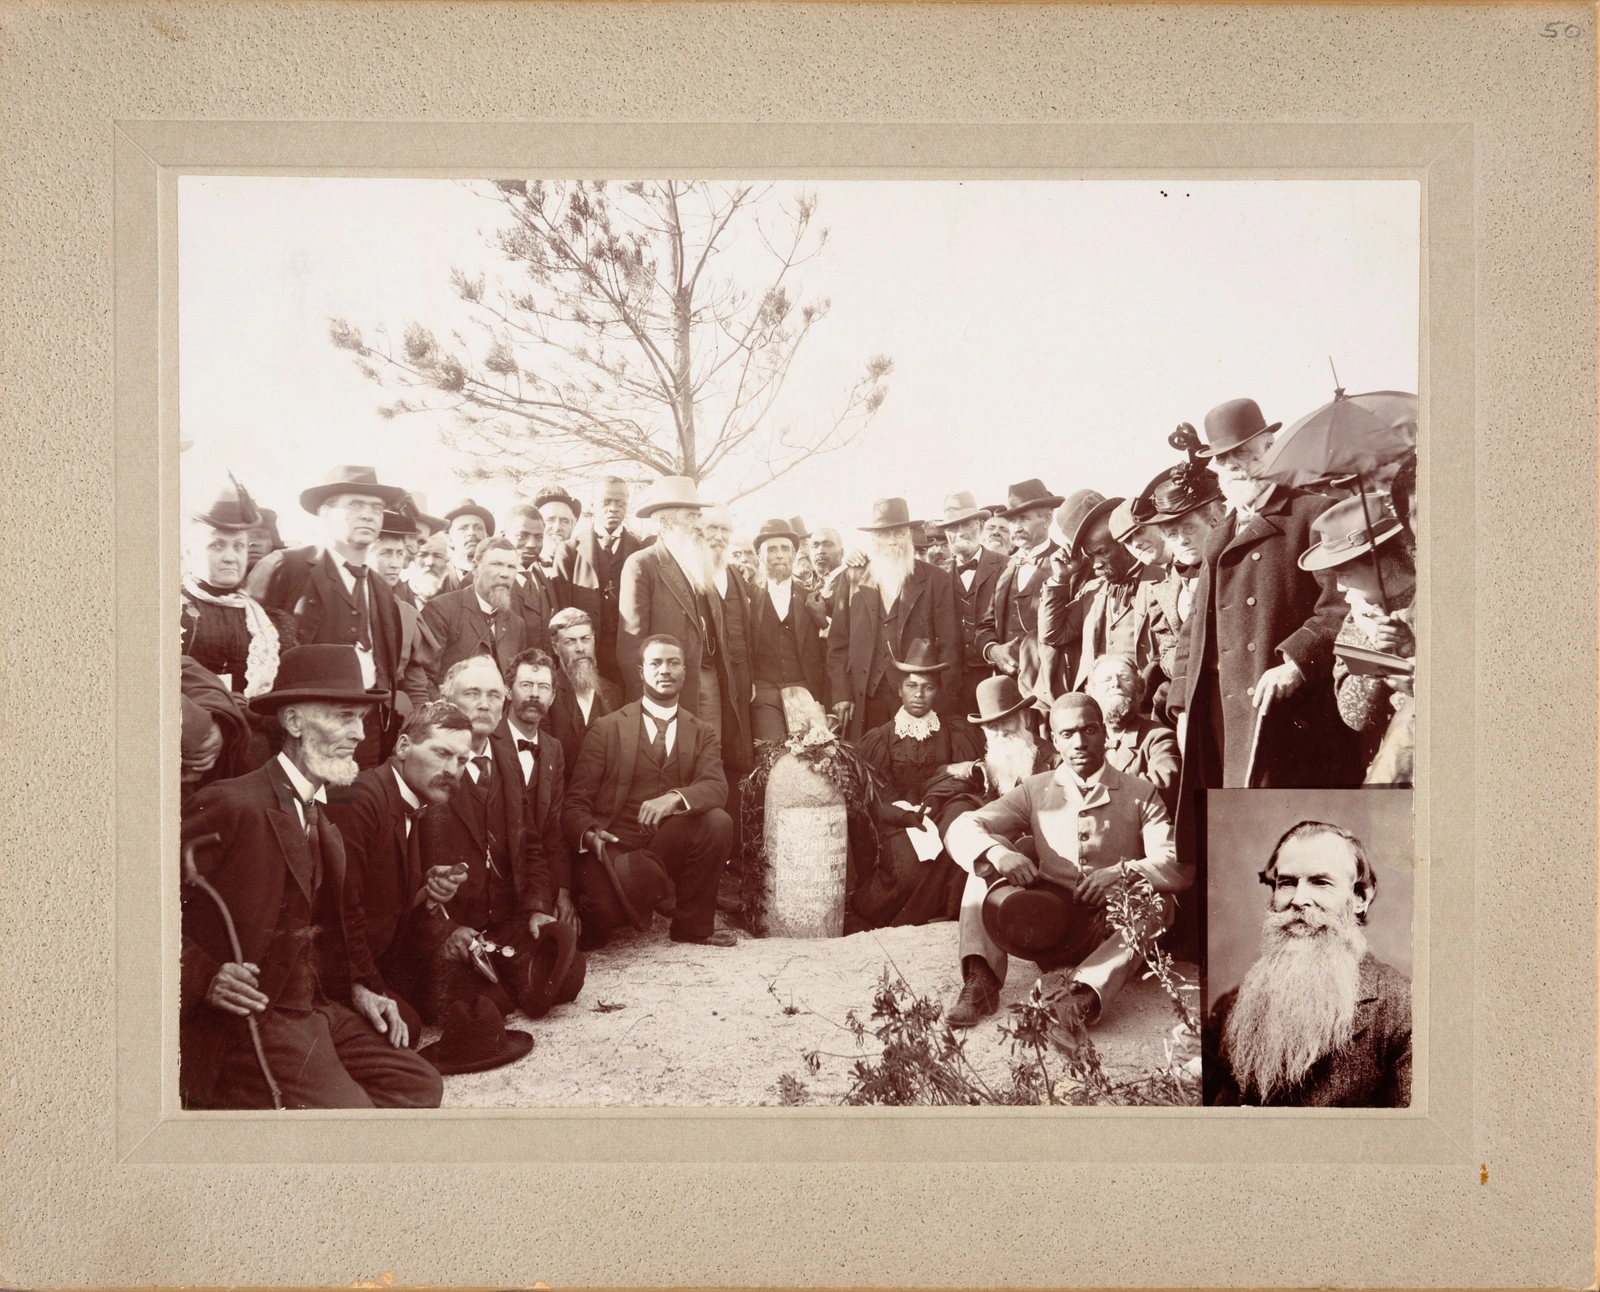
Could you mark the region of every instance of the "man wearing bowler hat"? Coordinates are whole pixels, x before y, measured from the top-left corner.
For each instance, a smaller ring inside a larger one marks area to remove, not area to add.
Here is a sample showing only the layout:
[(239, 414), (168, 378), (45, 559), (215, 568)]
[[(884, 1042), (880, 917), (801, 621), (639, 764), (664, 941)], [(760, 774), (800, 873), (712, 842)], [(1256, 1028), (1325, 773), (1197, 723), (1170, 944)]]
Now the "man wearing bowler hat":
[(1012, 526), (1021, 543), (997, 581), (991, 603), (979, 623), (976, 644), (980, 657), (999, 673), (1017, 677), (1024, 693), (1033, 691), (1039, 672), (1037, 621), (1040, 595), (1051, 570), (1051, 558), (1059, 547), (1050, 533), (1053, 510), (1068, 500), (1053, 493), (1038, 479), (1029, 479), (1009, 488), (1006, 509), (1000, 513)]
[[(1072, 692), (1057, 699), (1050, 710), (1051, 738), (1063, 762), (1055, 771), (1029, 777), (1009, 794), (954, 821), (945, 839), (951, 856), (974, 876), (961, 905), (960, 940), (964, 985), (953, 1015), (974, 1020), (996, 1011), (1011, 954), (1033, 960), (1044, 973), (1065, 973), (1057, 1020), (1068, 1032), (1099, 1019), (1138, 964), (1138, 956), (1110, 926), (1105, 905), (1117, 887), (1136, 875), (1148, 881), (1161, 897), (1150, 933), (1170, 925), (1176, 909), (1173, 895), (1193, 885), (1194, 866), (1177, 862), (1168, 815), (1153, 785), (1118, 772), (1105, 763), (1105, 727), (1097, 704), (1087, 696)], [(1032, 838), (1032, 856), (1017, 847), (1025, 836)]]
[(973, 493), (963, 491), (951, 494), (944, 499), (942, 527), (945, 543), (953, 559), (952, 578), (955, 601), (962, 628), (962, 677), (955, 712), (970, 713), (975, 706), (977, 684), (993, 672), (984, 660), (978, 646), (978, 630), (993, 601), (995, 588), (1006, 566), (1006, 559), (982, 543), (982, 530), (989, 513), (976, 505)]
[(1185, 839), (1194, 793), (1207, 786), (1339, 786), (1359, 783), (1360, 772), (1353, 734), (1340, 722), (1332, 687), (1333, 644), (1347, 610), (1330, 574), (1301, 569), (1297, 559), (1313, 544), (1312, 523), (1328, 504), (1328, 499), (1270, 481), (1262, 468), (1280, 423), (1267, 424), (1254, 400), (1237, 398), (1212, 409), (1205, 420), (1207, 448), (1197, 451), (1217, 477), (1230, 511), (1208, 540), (1191, 614), (1178, 641), (1168, 711), (1183, 716), (1183, 772), (1179, 797), (1179, 819)]
[[(916, 559), (909, 508), (903, 498), (876, 499), (869, 523), (857, 528), (871, 536), (871, 549), (866, 566), (847, 566), (835, 589), (827, 653), (829, 701), (847, 740), (857, 740), (862, 734), (891, 720), (900, 706), (899, 678), (892, 661), (906, 658), (913, 640), (926, 640), (934, 658), (959, 680), (962, 635), (949, 575)], [(954, 702), (955, 686), (949, 687), (951, 698), (939, 702), (942, 711)]]
[[(381, 578), (372, 577), (367, 561), (371, 546), (379, 537), (385, 511), (397, 509), (408, 499), (404, 489), (379, 483), (371, 466), (334, 466), (322, 484), (303, 491), (299, 499), (304, 510), (319, 517), (323, 527), (324, 544), (275, 552), (257, 564), (246, 590), (268, 609), (288, 611), (296, 620), (296, 645), (333, 644), (355, 646), (368, 686), (392, 695), (400, 683), (403, 630), (392, 592)], [(385, 702), (376, 707), (355, 756), (363, 769), (376, 766), (386, 755), (392, 741), (393, 707)]]
[[(346, 861), (340, 832), (324, 813), (328, 785), (349, 785), (359, 773), (354, 756), (368, 713), (387, 696), (367, 685), (354, 647), (317, 643), (284, 651), (272, 690), (251, 699), (252, 710), (273, 715), (283, 740), (279, 754), (254, 772), (208, 786), (193, 797), (182, 827), (187, 857), (225, 905), (241, 946), (236, 956), (222, 909), (196, 883), (184, 885), (180, 1023), (180, 1093), (189, 1108), (271, 1108), (274, 1082), (287, 1108), (438, 1107), (443, 1091), (438, 1074), (406, 1046), (406, 1030), (395, 1001), (357, 982), (336, 1000), (323, 986), (348, 981), (350, 921), (345, 891)], [(246, 1019), (254, 1018), (262, 1055), (259, 1059)]]
[(578, 906), (586, 946), (598, 946), (625, 921), (648, 931), (655, 907), (673, 899), (671, 940), (718, 947), (735, 946), (734, 934), (714, 927), (718, 886), (732, 846), (735, 826), (725, 809), (728, 788), (715, 731), (680, 703), (687, 668), (682, 644), (668, 635), (653, 635), (640, 644), (640, 698), (597, 720), (589, 731), (567, 786), (562, 822), (575, 859)]
[(486, 538), (496, 534), (495, 520), (491, 511), (470, 498), (464, 498), (445, 514), (447, 540), (449, 549), (449, 569), (440, 592), (453, 592), (471, 584), (474, 567), (475, 555), (478, 545)]
[(763, 581), (751, 598), (748, 632), (749, 670), (753, 685), (751, 709), (753, 739), (781, 743), (788, 735), (781, 692), (788, 687), (803, 687), (819, 705), (825, 701), (825, 660), (820, 621), (812, 615), (803, 589), (793, 580), (793, 560), (802, 537), (786, 521), (771, 518), (762, 524), (754, 539)]

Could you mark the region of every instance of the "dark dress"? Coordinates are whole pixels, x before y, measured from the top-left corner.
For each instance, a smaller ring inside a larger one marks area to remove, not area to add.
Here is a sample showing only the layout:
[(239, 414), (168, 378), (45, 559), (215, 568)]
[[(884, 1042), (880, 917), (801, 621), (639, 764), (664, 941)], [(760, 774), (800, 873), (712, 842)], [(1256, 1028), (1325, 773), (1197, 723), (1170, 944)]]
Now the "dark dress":
[[(245, 608), (221, 606), (194, 598), (187, 590), (181, 590), (180, 652), (226, 684), (251, 726), (248, 746), (235, 763), (230, 759), (231, 775), (238, 775), (263, 765), (274, 753), (262, 730), (263, 718), (247, 708), (244, 696), (250, 636)], [(295, 644), (294, 619), (288, 613), (267, 609), (266, 614), (278, 632), (279, 653)], [(215, 596), (227, 596), (243, 589), (220, 589), (200, 580), (200, 587)], [(207, 777), (207, 782), (225, 777)]]

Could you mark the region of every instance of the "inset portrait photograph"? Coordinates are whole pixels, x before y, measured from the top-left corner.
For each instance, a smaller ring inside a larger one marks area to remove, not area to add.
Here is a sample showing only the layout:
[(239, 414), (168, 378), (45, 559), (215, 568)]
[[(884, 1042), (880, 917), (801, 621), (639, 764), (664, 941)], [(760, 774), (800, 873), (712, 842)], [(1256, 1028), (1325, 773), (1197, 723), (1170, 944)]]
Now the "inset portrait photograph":
[(1413, 902), (1413, 815), (1410, 789), (1224, 790), (1207, 793), (1208, 928), (1203, 1041), (1203, 1095), (1205, 1104), (1310, 1107), (1409, 1107), (1411, 1095), (1411, 989)]

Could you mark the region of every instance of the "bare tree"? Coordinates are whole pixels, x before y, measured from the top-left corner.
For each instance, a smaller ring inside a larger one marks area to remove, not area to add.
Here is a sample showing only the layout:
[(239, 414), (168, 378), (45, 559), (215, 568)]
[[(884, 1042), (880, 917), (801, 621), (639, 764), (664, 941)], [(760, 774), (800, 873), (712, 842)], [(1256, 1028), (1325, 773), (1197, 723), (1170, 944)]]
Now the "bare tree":
[[(510, 218), (492, 240), (513, 270), (490, 291), (484, 276), (453, 269), (452, 285), (481, 331), (472, 343), (455, 330), (446, 343), (420, 322), (408, 322), (398, 349), (380, 326), (372, 343), (343, 318), (329, 322), (332, 343), (353, 352), (363, 374), (405, 394), (381, 410), (386, 416), (446, 410), (445, 438), (474, 459), (473, 478), (541, 476), (607, 470), (634, 475), (678, 474), (704, 481), (715, 473), (728, 502), (754, 492), (807, 459), (857, 442), (886, 397), (890, 358), (872, 355), (831, 407), (806, 426), (775, 422), (772, 414), (800, 347), (829, 311), (828, 299), (803, 300), (795, 272), (825, 248), (829, 231), (813, 227), (817, 198), (805, 190), (782, 202), (770, 187), (675, 181), (644, 183), (502, 181), (478, 190)], [(757, 246), (762, 273), (720, 269), (732, 259), (748, 265)]]

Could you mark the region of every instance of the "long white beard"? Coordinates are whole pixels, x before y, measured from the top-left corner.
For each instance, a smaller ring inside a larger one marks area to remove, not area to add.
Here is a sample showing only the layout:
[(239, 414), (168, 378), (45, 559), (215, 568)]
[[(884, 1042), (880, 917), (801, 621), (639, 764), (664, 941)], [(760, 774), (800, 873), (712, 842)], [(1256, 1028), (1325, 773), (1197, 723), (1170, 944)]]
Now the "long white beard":
[(869, 564), (870, 575), (879, 588), (885, 610), (889, 610), (896, 602), (904, 584), (913, 571), (915, 563), (915, 549), (909, 532), (896, 536), (874, 534), (873, 551)]
[(1037, 748), (1034, 738), (1029, 731), (1001, 732), (987, 729), (984, 765), (988, 771), (991, 783), (1002, 794), (1008, 793), (1033, 772)]
[(1219, 485), (1222, 493), (1228, 504), (1236, 510), (1252, 510), (1254, 505), (1269, 486), (1270, 482), (1262, 481), (1251, 478), (1237, 479), (1223, 479), (1219, 476)]
[(1320, 927), (1304, 936), (1288, 933), (1285, 927), (1299, 917), (1292, 911), (1270, 913), (1264, 926), (1264, 952), (1245, 975), (1226, 1025), (1225, 1046), (1234, 1076), (1242, 1092), (1254, 1089), (1262, 1102), (1295, 1086), (1318, 1060), (1349, 1042), (1359, 997), (1360, 963), (1367, 950), (1366, 940), (1351, 908), (1341, 916), (1323, 917), (1308, 912), (1307, 919), (1319, 919)]
[(346, 786), (352, 784), (361, 770), (353, 756), (340, 758), (326, 755), (316, 750), (308, 743), (303, 743), (301, 752), (310, 773), (335, 786)]
[(663, 526), (658, 539), (677, 563), (695, 591), (704, 594), (710, 594), (714, 585), (715, 563), (706, 540), (689, 532), (673, 530)]

